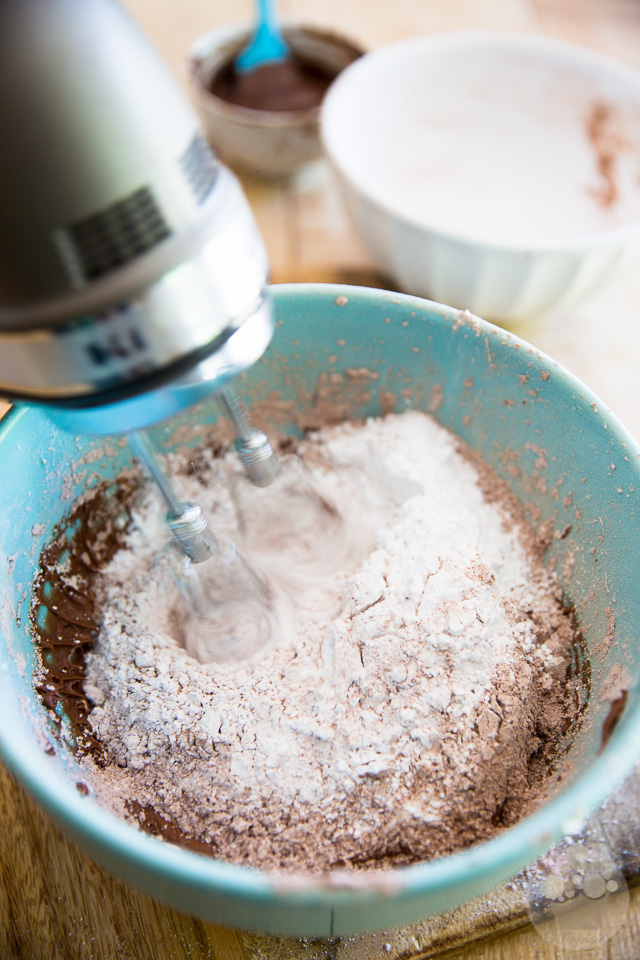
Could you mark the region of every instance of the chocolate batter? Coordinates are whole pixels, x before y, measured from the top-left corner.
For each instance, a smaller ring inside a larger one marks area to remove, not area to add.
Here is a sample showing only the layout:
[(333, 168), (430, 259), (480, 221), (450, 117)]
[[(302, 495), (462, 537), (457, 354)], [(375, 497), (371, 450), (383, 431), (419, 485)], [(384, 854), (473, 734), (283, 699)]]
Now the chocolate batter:
[(319, 106), (334, 77), (325, 71), (294, 56), (281, 62), (266, 64), (246, 73), (237, 71), (233, 61), (223, 67), (212, 79), (210, 89), (214, 95), (228, 102), (248, 109), (275, 112), (296, 112), (312, 110)]
[(100, 613), (95, 590), (96, 577), (124, 542), (124, 533), (133, 486), (123, 478), (114, 488), (105, 482), (78, 503), (56, 530), (53, 538), (40, 557), (41, 574), (35, 586), (32, 613), (32, 632), (39, 646), (42, 668), (35, 688), (59, 729), (64, 715), (68, 721), (69, 729), (79, 753), (89, 753), (100, 766), (105, 763), (103, 748), (93, 731), (89, 717), (89, 706), (83, 690), (86, 652), (92, 647), (97, 636)]

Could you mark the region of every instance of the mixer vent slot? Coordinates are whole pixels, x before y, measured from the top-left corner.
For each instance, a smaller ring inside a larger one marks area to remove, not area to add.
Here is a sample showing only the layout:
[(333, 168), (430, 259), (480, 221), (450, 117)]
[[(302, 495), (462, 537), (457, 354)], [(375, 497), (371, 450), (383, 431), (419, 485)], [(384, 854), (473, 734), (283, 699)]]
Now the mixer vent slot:
[(219, 163), (202, 134), (196, 133), (180, 160), (181, 167), (197, 203), (201, 204), (209, 194), (215, 182), (219, 168)]
[(148, 251), (170, 236), (170, 231), (157, 205), (150, 188), (146, 186), (135, 191), (116, 203), (81, 220), (54, 231), (53, 240), (65, 267), (72, 286), (78, 288), (109, 273)]

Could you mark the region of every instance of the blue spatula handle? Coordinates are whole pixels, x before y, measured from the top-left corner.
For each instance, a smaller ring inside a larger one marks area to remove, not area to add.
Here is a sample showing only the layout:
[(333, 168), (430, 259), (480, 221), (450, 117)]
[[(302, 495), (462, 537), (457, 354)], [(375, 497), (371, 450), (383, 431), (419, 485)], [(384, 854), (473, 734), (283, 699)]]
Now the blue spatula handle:
[(257, 0), (257, 11), (258, 17), (256, 31), (250, 43), (241, 53), (235, 63), (235, 68), (241, 72), (248, 72), (266, 63), (282, 61), (289, 56), (289, 48), (284, 40), (278, 23), (275, 0)]

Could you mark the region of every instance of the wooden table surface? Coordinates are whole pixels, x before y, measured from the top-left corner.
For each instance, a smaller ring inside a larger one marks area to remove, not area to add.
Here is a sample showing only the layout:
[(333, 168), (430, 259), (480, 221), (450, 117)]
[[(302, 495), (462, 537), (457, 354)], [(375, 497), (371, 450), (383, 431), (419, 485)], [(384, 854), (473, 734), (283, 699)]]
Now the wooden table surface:
[[(576, 956), (591, 960), (637, 960), (640, 955), (640, 890), (632, 889), (627, 915), (612, 939), (598, 947), (579, 952), (546, 942), (533, 928), (512, 917), (513, 932), (487, 938), (491, 925), (471, 922), (472, 912), (461, 912), (393, 935), (356, 938), (338, 943), (282, 941), (219, 928), (168, 909), (107, 874), (60, 834), (4, 769), (0, 767), (0, 960), (205, 960), (261, 960), (270, 956), (364, 960), (384, 957), (455, 957), (466, 960), (558, 960)], [(282, 14), (301, 21), (332, 27), (360, 42), (368, 49), (418, 33), (460, 28), (493, 28), (553, 35), (601, 51), (640, 70), (640, 0), (280, 0)], [(335, 281), (379, 285), (381, 281), (345, 217), (334, 181), (322, 162), (285, 186), (245, 180), (245, 187), (270, 253), (274, 281)], [(640, 278), (631, 278), (572, 311), (543, 316), (516, 330), (570, 368), (608, 404), (635, 436), (640, 438), (640, 377), (636, 374), (640, 352)], [(125, 0), (181, 80), (185, 52), (197, 35), (228, 21), (249, 22), (253, 7), (249, 0)]]

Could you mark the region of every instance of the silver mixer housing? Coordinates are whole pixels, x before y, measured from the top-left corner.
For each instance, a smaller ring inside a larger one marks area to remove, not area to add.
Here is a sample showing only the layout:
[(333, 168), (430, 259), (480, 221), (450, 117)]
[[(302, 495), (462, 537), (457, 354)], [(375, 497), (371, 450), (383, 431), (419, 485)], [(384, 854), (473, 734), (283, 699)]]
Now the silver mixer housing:
[(0, 170), (0, 392), (9, 398), (45, 404), (69, 428), (108, 434), (146, 426), (219, 389), (263, 355), (274, 329), (267, 292), (268, 259), (246, 199), (236, 178), (218, 162), (203, 136), (192, 111), (163, 62), (133, 22), (113, 0), (5, 0), (0, 3), (0, 115), (3, 125)]

